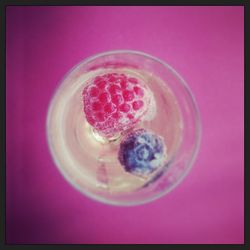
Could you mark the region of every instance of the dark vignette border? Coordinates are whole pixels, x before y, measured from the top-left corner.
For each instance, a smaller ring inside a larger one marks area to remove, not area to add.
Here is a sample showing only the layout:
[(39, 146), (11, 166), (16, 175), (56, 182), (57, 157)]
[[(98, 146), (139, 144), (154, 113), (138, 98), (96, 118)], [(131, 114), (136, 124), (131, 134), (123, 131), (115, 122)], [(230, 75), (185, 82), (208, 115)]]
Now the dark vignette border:
[[(169, 1), (162, 1), (162, 3), (154, 1), (152, 4), (147, 3), (136, 3), (130, 0), (126, 1), (119, 1), (107, 2), (99, 0), (86, 1), (82, 0), (21, 0), (0, 0), (0, 23), (1, 27), (0, 42), (0, 71), (1, 82), (0, 86), (1, 120), (0, 126), (1, 150), (1, 176), (0, 184), (1, 182), (1, 199), (0, 222), (0, 249), (9, 248), (15, 248), (19, 246), (25, 249), (31, 248), (40, 249), (44, 247), (62, 248), (73, 247), (80, 249), (85, 248), (91, 248), (95, 249), (95, 245), (73, 245), (67, 244), (63, 245), (57, 244), (26, 244), (8, 244), (6, 241), (6, 222), (5, 215), (6, 211), (5, 207), (6, 201), (6, 140), (6, 7), (11, 6), (88, 6), (86, 5), (95, 6), (112, 6), (116, 5), (127, 6), (157, 6), (155, 5), (162, 6), (244, 6), (244, 75), (245, 83), (249, 83), (249, 54), (250, 56), (249, 47), (250, 42), (249, 39), (249, 26), (250, 22), (249, 13), (249, 5), (247, 0), (243, 1), (223, 1), (219, 0), (203, 1), (187, 1), (183, 0)], [(221, 247), (227, 249), (234, 248), (248, 248), (249, 242), (249, 206), (248, 201), (249, 191), (249, 183), (246, 178), (249, 174), (249, 169), (245, 166), (244, 173), (245, 174), (244, 181), (245, 193), (244, 191), (245, 209), (245, 219), (244, 232), (245, 244), (241, 245), (237, 244), (222, 244), (224, 245), (216, 244), (205, 244), (202, 248), (216, 249)], [(183, 247), (193, 249), (201, 249), (201, 245), (196, 245), (192, 244), (188, 245), (181, 245), (178, 244), (170, 246), (179, 248)], [(244, 91), (244, 117), (246, 112), (245, 105), (248, 100)], [(244, 153), (246, 152), (245, 147), (248, 141), (244, 139)], [(244, 85), (244, 90), (248, 85), (249, 84)], [(246, 119), (244, 118), (244, 124), (246, 124)]]

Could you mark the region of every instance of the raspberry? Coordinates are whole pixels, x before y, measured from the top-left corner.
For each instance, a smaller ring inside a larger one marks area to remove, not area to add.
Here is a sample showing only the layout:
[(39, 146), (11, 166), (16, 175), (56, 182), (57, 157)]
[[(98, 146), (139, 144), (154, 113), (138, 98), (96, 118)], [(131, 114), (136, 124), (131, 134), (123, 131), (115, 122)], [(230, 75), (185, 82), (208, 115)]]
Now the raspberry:
[(166, 153), (164, 142), (162, 138), (155, 134), (147, 131), (143, 129), (139, 129), (132, 132), (127, 135), (122, 141), (120, 145), (119, 153), (118, 154), (118, 158), (120, 162), (124, 167), (126, 171), (136, 175), (142, 176), (146, 176), (151, 173), (163, 166), (166, 156), (165, 151)]
[(83, 96), (84, 112), (88, 123), (101, 134), (108, 137), (130, 128), (138, 122), (142, 120), (148, 109), (151, 101), (152, 95), (149, 89), (141, 79), (133, 77), (132, 76), (119, 73), (107, 73), (109, 74), (99, 75), (89, 81), (83, 90), (82, 94)]

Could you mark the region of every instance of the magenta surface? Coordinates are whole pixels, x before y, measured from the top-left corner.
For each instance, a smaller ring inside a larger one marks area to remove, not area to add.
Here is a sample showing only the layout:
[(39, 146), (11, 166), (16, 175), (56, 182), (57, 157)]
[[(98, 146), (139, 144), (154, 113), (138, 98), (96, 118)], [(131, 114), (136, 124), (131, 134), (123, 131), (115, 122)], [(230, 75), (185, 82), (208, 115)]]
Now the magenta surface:
[[(20, 7), (8, 6), (7, 11), (7, 36), (6, 40), (7, 54), (6, 112), (7, 120), (6, 157), (7, 185), (6, 189), (7, 243), (16, 243), (166, 243), (244, 243), (244, 161), (243, 148), (244, 74), (243, 7), (77, 7)], [(60, 81), (69, 69), (87, 57), (102, 52), (115, 49), (130, 49), (145, 52), (164, 60), (179, 72), (188, 83), (196, 98), (200, 110), (202, 122), (202, 140), (199, 154), (191, 172), (179, 186), (167, 195), (151, 203), (134, 207), (118, 207), (102, 204), (85, 197), (66, 182), (54, 165), (47, 146), (45, 125), (48, 105)]]

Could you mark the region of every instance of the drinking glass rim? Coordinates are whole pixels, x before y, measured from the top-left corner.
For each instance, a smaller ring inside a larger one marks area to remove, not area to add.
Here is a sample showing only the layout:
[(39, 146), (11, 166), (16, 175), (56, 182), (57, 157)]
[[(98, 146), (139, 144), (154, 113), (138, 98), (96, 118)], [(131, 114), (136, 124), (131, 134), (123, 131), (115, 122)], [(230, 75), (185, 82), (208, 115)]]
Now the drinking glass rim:
[[(148, 203), (157, 199), (163, 196), (171, 191), (178, 186), (187, 175), (190, 171), (197, 157), (198, 151), (200, 147), (201, 141), (201, 122), (199, 109), (196, 101), (194, 96), (187, 83), (179, 73), (172, 67), (164, 61), (158, 58), (144, 52), (133, 50), (129, 50), (125, 49), (123, 50), (111, 50), (103, 52), (98, 53), (94, 55), (87, 57), (83, 60), (78, 63), (69, 70), (58, 83), (54, 93), (49, 103), (46, 122), (46, 134), (47, 140), (50, 150), (52, 154), (52, 158), (55, 164), (62, 174), (72, 186), (88, 197), (95, 201), (98, 201), (108, 205), (125, 206), (131, 206), (142, 205)], [(51, 111), (58, 88), (62, 86), (64, 80), (74, 71), (81, 67), (81, 66), (101, 57), (112, 55), (113, 54), (126, 54), (137, 55), (142, 56), (159, 63), (168, 69), (179, 81), (179, 82), (184, 88), (187, 93), (191, 98), (192, 108), (195, 114), (195, 123), (196, 127), (195, 138), (195, 147), (187, 163), (186, 164), (187, 166), (181, 176), (169, 189), (165, 189), (153, 196), (139, 201), (134, 201), (124, 202), (118, 201), (108, 200), (99, 196), (88, 192), (84, 190), (72, 180), (67, 176), (66, 171), (59, 167), (60, 165), (54, 154), (53, 147), (48, 135), (49, 121), (50, 121)]]

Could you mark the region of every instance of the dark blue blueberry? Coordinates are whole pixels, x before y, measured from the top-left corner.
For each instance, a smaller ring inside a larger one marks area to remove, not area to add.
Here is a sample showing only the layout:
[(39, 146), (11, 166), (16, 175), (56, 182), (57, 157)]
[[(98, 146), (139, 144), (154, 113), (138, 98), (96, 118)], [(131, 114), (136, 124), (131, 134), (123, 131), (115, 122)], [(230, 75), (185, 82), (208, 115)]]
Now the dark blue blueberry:
[(124, 166), (125, 170), (131, 173), (141, 175), (147, 175), (151, 173), (163, 165), (165, 158), (165, 147), (162, 138), (151, 132), (149, 132), (143, 129), (139, 129), (127, 135), (121, 143), (119, 153), (119, 159), (120, 163)]

